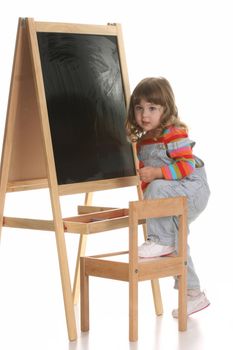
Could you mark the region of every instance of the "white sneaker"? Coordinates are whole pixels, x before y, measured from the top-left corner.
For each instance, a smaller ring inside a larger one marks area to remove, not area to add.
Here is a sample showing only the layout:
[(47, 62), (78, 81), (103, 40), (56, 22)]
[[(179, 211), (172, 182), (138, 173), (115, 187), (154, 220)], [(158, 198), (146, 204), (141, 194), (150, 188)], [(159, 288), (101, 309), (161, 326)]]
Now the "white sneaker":
[[(204, 292), (199, 292), (201, 293), (194, 297), (192, 296), (187, 296), (187, 314), (188, 316), (192, 314), (200, 311), (204, 309), (210, 305), (210, 303), (206, 296)], [(172, 316), (175, 318), (178, 318), (178, 309), (174, 309), (172, 312)]]
[(146, 240), (142, 245), (138, 247), (138, 256), (142, 258), (149, 258), (158, 257), (162, 256), (167, 255), (175, 251), (175, 247), (161, 245), (151, 240)]

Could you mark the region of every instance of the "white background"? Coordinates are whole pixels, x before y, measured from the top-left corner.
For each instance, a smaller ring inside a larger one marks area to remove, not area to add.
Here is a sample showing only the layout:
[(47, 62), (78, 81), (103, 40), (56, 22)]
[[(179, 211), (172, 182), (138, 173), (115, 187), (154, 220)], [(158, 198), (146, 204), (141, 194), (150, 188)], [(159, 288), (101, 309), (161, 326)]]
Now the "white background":
[[(232, 42), (233, 24), (230, 0), (190, 0), (98, 1), (32, 1), (26, 0), (16, 1), (8, 0), (1, 10), (0, 33), (0, 139), (2, 144), (16, 34), (19, 17), (31, 17), (39, 21), (102, 24), (113, 22), (121, 23), (122, 27), (131, 91), (142, 78), (149, 76), (164, 76), (169, 80), (174, 90), (181, 119), (189, 125), (190, 138), (196, 141), (195, 153), (204, 160), (212, 193), (207, 209), (191, 227), (190, 242), (192, 254), (202, 285), (211, 301), (211, 307), (190, 319), (188, 333), (178, 334), (176, 322), (170, 317), (170, 311), (176, 304), (176, 293), (172, 287), (172, 279), (161, 280), (164, 304), (166, 311), (162, 319), (154, 316), (149, 284), (141, 286), (140, 299), (140, 341), (134, 345), (128, 343), (127, 326), (127, 286), (118, 282), (101, 280), (93, 281), (90, 298), (92, 302), (91, 321), (91, 330), (89, 334), (81, 334), (77, 323), (79, 339), (76, 343), (68, 343), (67, 336), (54, 233), (3, 229), (0, 251), (0, 350), (25, 349), (58, 350), (95, 349), (206, 349), (216, 345), (221, 346), (224, 339), (231, 348), (230, 326), (233, 308), (232, 294), (233, 290), (231, 274), (232, 268), (232, 201), (233, 189), (231, 181), (232, 175), (232, 103), (233, 59)], [(48, 218), (52, 216), (47, 189), (7, 195), (4, 215)], [(119, 231), (117, 235), (100, 234), (89, 239), (87, 249), (90, 253), (124, 247), (127, 243), (127, 233)], [(95, 193), (94, 204), (125, 207), (129, 200), (138, 198), (134, 188)], [(83, 204), (84, 197), (80, 195), (61, 198), (64, 216), (75, 215), (77, 204)], [(72, 279), (79, 236), (66, 236)]]

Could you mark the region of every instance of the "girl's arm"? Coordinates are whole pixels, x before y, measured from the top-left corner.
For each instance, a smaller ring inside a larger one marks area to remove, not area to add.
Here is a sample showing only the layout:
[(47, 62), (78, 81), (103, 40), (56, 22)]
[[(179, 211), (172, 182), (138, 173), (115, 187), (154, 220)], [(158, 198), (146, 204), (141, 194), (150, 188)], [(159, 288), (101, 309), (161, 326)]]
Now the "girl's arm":
[(169, 130), (170, 132), (165, 135), (164, 141), (166, 145), (167, 149), (167, 153), (170, 158), (173, 159), (173, 163), (169, 165), (163, 166), (161, 169), (164, 178), (168, 180), (174, 180), (181, 179), (189, 175), (194, 171), (195, 167), (195, 160), (192, 151), (192, 146), (190, 141), (186, 132), (182, 131), (182, 129), (173, 127)]
[(163, 178), (169, 180), (178, 180), (190, 174), (194, 171), (195, 165), (195, 160), (192, 151), (192, 145), (187, 133), (184, 129), (172, 127), (166, 130), (166, 132), (163, 137), (163, 141), (167, 148), (167, 155), (173, 160), (173, 164), (162, 166), (164, 167), (159, 168), (148, 166), (150, 167), (144, 167), (139, 161), (140, 168), (138, 171), (141, 180), (145, 185), (156, 179), (160, 179)]

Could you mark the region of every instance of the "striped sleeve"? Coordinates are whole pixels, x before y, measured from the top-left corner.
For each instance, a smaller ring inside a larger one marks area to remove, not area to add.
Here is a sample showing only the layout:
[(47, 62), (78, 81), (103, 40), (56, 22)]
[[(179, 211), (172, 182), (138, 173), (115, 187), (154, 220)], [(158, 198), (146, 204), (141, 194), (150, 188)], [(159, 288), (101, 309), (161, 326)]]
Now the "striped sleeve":
[(164, 166), (161, 168), (164, 178), (168, 180), (178, 180), (183, 178), (189, 175), (194, 171), (195, 165), (195, 161), (194, 157), (192, 153), (192, 143), (189, 139), (186, 131), (182, 129), (173, 127), (164, 135), (164, 142), (167, 148), (167, 153), (169, 157), (173, 160), (172, 164)]

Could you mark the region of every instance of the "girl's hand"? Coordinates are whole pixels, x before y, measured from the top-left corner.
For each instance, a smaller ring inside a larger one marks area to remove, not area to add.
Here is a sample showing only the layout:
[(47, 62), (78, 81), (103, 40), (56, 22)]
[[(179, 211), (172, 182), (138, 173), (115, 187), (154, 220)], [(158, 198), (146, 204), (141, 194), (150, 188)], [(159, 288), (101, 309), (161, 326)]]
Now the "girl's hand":
[(141, 181), (148, 183), (156, 179), (160, 179), (163, 178), (163, 174), (161, 170), (161, 168), (152, 167), (148, 166), (141, 168), (138, 170), (137, 170)]

